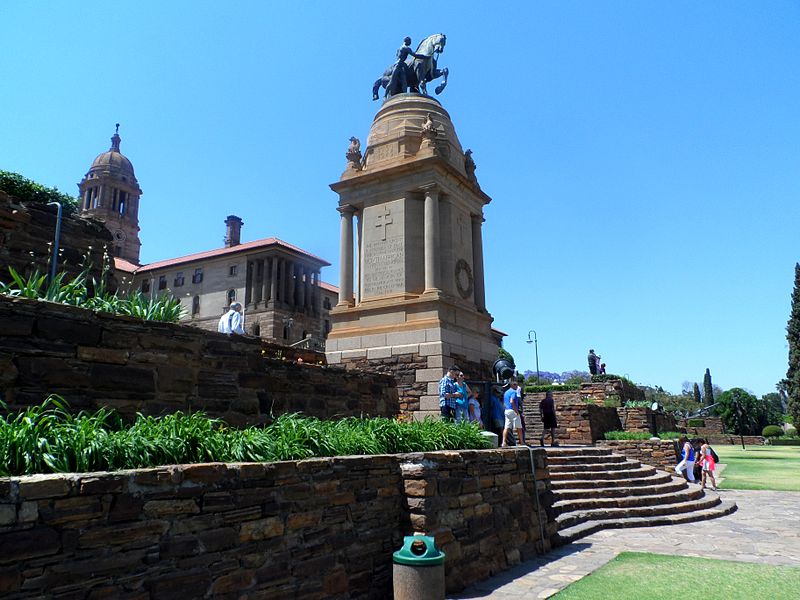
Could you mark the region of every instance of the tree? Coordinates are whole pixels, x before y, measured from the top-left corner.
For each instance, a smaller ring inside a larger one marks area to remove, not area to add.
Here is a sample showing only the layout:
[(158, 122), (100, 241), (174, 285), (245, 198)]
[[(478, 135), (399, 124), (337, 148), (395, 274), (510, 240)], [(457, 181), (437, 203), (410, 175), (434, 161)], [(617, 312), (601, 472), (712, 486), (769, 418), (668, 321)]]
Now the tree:
[[(763, 428), (768, 425), (779, 425), (782, 419), (780, 413), (770, 398), (760, 400), (742, 388), (733, 388), (722, 393), (717, 400), (721, 406), (719, 411), (727, 430), (746, 435), (760, 435)], [(736, 404), (742, 409), (738, 419), (737, 417)]]
[(698, 403), (699, 405), (701, 402), (701, 396), (698, 384), (695, 382), (693, 385), (693, 393), (694, 401)]
[(708, 367), (705, 372), (703, 385), (704, 389), (704, 405), (709, 406), (714, 403), (714, 393), (711, 378), (710, 371)]
[(789, 320), (787, 326), (787, 339), (789, 348), (787, 376), (785, 382), (788, 394), (788, 408), (796, 427), (800, 422), (800, 263), (796, 263), (794, 287), (791, 299), (791, 307)]
[(498, 359), (504, 359), (510, 362), (511, 364), (516, 365), (513, 357), (508, 351), (501, 347), (498, 350)]

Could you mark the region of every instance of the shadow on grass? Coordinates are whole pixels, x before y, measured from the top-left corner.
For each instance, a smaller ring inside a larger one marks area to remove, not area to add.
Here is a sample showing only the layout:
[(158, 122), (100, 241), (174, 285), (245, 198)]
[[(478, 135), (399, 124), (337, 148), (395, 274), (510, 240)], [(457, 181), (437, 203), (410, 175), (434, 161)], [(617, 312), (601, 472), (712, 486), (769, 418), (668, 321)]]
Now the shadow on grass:
[[(523, 562), (507, 570), (497, 574), (481, 582), (473, 584), (465, 590), (446, 595), (449, 600), (464, 600), (490, 597), (499, 588), (510, 583), (519, 578), (529, 574), (535, 574), (538, 569), (547, 564), (591, 547), (592, 543), (574, 542), (557, 548), (545, 554)], [(503, 551), (499, 547), (497, 551)]]

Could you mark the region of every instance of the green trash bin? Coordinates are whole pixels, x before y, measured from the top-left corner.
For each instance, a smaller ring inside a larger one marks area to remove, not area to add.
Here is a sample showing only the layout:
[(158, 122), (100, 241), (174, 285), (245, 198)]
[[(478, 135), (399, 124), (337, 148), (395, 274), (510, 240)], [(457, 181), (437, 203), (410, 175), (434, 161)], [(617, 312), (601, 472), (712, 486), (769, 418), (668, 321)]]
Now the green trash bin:
[(445, 600), (445, 577), (444, 569), (445, 553), (435, 546), (434, 537), (417, 535), (405, 537), (403, 547), (399, 550), (393, 553), (393, 578), (394, 600)]

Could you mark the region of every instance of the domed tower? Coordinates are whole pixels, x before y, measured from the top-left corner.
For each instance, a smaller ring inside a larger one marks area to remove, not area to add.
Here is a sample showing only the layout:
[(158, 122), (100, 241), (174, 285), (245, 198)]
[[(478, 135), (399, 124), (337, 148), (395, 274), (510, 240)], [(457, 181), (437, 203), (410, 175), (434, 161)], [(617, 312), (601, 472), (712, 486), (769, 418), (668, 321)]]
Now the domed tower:
[(142, 192), (135, 176), (133, 167), (129, 159), (120, 152), (119, 124), (116, 124), (116, 130), (111, 139), (110, 149), (96, 157), (87, 173), (78, 185), (80, 194), (82, 215), (91, 217), (103, 222), (112, 234), (114, 242), (113, 255), (139, 265), (140, 246), (138, 217), (139, 199)]

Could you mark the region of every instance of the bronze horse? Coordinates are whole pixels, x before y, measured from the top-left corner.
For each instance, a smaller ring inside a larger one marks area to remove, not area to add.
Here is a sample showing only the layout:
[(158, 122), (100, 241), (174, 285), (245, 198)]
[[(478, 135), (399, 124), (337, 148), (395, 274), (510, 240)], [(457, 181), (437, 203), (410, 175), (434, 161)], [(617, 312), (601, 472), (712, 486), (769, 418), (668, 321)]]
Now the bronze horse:
[[(385, 90), (385, 98), (408, 91), (427, 95), (426, 83), (441, 77), (445, 79), (434, 89), (437, 96), (445, 89), (449, 72), (447, 68), (438, 69), (437, 64), (438, 55), (443, 52), (446, 42), (446, 35), (439, 33), (428, 37), (420, 43), (416, 51), (417, 55), (424, 55), (424, 58), (416, 58), (409, 56), (404, 63), (396, 63), (389, 66), (380, 78), (375, 81), (373, 88), (373, 99), (377, 99), (379, 90), (382, 86)], [(402, 64), (406, 71), (406, 78), (408, 89), (403, 88), (402, 81), (397, 68)]]

